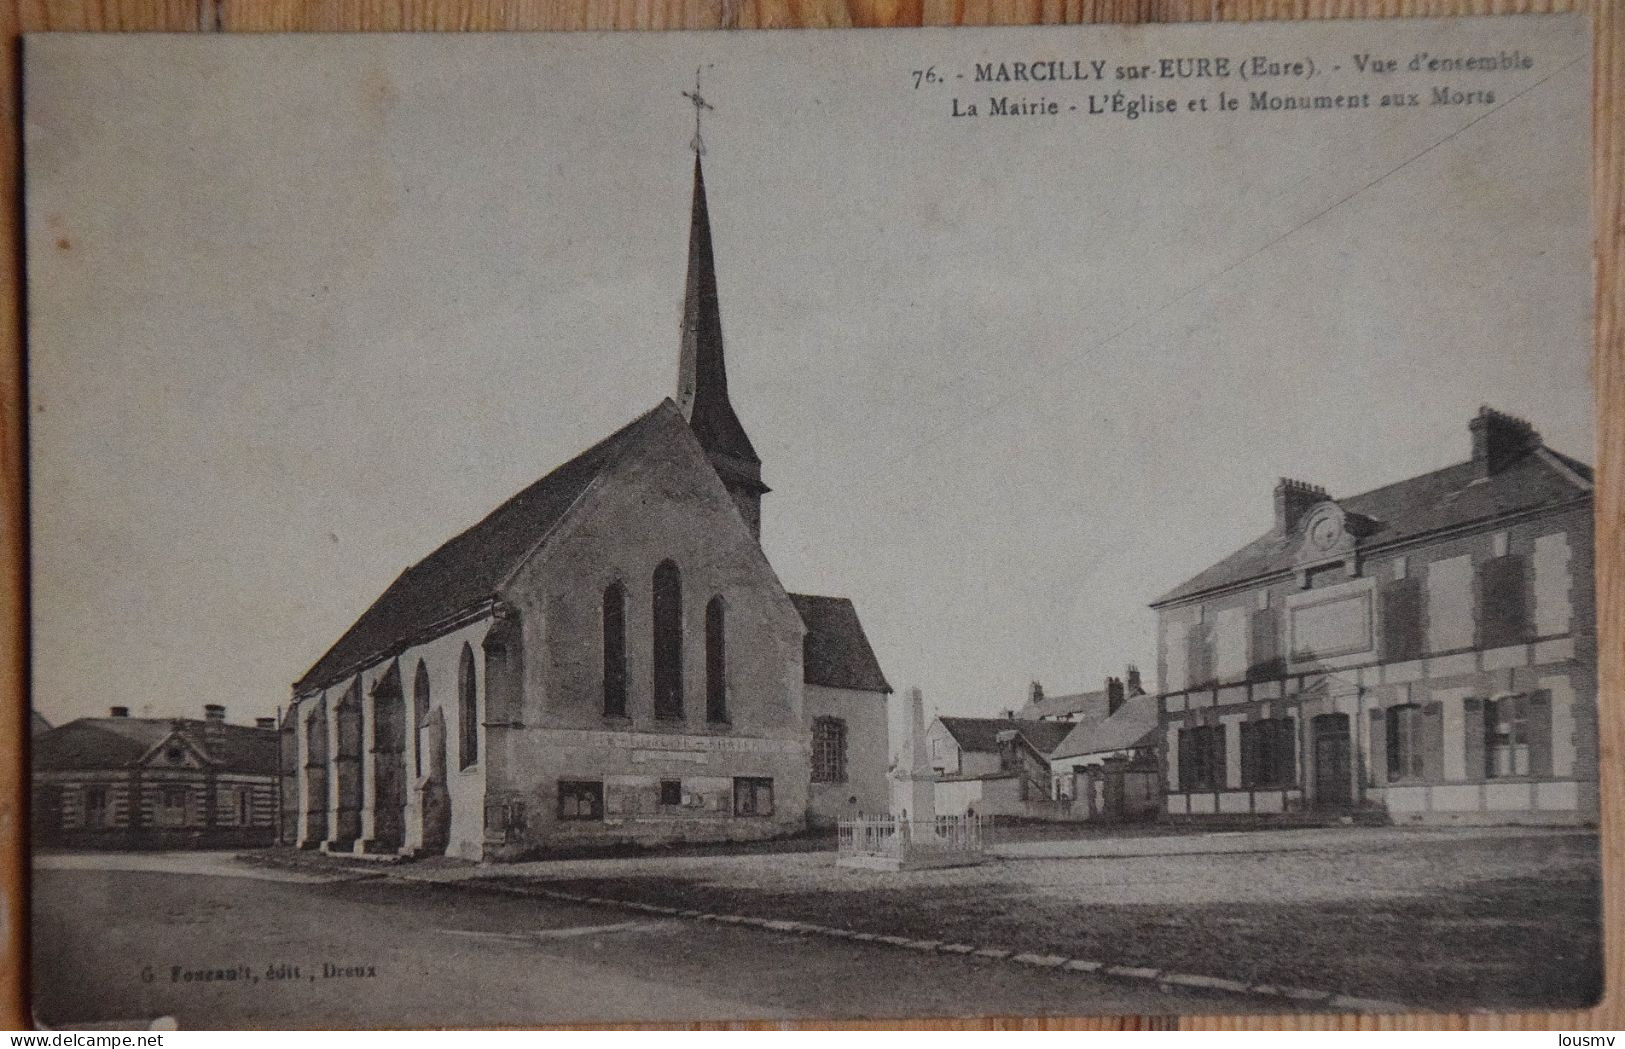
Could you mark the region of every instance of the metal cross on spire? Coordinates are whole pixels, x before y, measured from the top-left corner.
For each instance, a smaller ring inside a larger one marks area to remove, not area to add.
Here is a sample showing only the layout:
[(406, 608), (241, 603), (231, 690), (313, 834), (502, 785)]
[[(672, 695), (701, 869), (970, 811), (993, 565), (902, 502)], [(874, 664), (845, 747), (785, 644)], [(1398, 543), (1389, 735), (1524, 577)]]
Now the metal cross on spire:
[(695, 134), (690, 144), (691, 150), (697, 155), (703, 155), (705, 151), (701, 131), (701, 119), (703, 110), (714, 110), (714, 107), (700, 94), (700, 69), (696, 68), (695, 87), (692, 92), (686, 90), (681, 92), (684, 97), (689, 99), (695, 110)]

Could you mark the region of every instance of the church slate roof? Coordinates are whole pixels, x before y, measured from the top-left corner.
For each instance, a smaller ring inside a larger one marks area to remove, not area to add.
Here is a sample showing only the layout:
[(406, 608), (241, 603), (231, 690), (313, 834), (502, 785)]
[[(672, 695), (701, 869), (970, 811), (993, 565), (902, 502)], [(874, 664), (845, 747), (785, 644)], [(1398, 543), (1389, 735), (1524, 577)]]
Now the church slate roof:
[(998, 751), (998, 733), (1015, 729), (1042, 755), (1049, 756), (1074, 729), (1074, 723), (1001, 718), (976, 718), (943, 716), (938, 719), (963, 750), (994, 753)]
[(804, 681), (808, 684), (889, 694), (893, 690), (883, 675), (851, 599), (791, 593), (790, 597), (806, 628), (804, 643)]
[(498, 585), (559, 522), (579, 497), (665, 410), (681, 419), (674, 402), (667, 400), (542, 477), (400, 575), (294, 687), (298, 691), (329, 686), (403, 642), (422, 636), (434, 628), (494, 597)]
[[(1541, 446), (1486, 478), (1480, 478), (1478, 464), (1468, 461), (1335, 501), (1347, 513), (1361, 515), (1372, 520), (1375, 530), (1361, 539), (1361, 548), (1369, 548), (1556, 503), (1591, 492), (1593, 474), (1590, 466)], [(1153, 608), (1209, 591), (1289, 570), (1302, 538), (1296, 531), (1286, 537), (1271, 531), (1151, 602)]]
[(81, 718), (41, 734), (31, 742), (31, 765), (36, 771), (101, 770), (128, 768), (177, 731), (219, 771), (272, 775), (277, 772), (278, 736), (274, 730), (193, 719), (105, 718)]

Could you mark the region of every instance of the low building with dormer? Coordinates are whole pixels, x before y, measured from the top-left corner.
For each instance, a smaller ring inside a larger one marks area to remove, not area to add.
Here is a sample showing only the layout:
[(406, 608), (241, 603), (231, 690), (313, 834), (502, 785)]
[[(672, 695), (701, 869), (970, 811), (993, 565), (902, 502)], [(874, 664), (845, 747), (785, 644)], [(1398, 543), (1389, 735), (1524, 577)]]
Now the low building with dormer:
[(215, 848), (270, 845), (277, 825), (278, 733), (275, 718), (259, 718), (254, 726), (229, 724), (222, 705), (208, 704), (203, 719), (130, 717), (128, 707), (113, 707), (106, 718), (80, 718), (34, 736), (31, 745), (31, 837), (37, 846), (114, 849)]

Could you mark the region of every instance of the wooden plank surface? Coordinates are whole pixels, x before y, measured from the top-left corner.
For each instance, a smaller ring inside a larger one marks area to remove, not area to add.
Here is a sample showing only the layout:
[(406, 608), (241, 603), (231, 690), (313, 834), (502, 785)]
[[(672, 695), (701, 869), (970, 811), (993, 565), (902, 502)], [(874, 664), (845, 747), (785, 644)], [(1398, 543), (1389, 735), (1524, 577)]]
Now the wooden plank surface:
[[(0, 528), (0, 631), (6, 640), (0, 660), (0, 739), (20, 741), (0, 759), (0, 844), (9, 860), (0, 873), (0, 930), (7, 960), (0, 1018), (10, 1028), (27, 1027), (26, 796), (26, 551), (22, 248), (20, 204), (18, 36), (34, 31), (369, 31), (626, 30), (1176, 22), (1180, 21), (1442, 16), (1584, 11), (1594, 22), (1594, 207), (1597, 293), (1594, 364), (1598, 401), (1597, 514), (1602, 802), (1604, 836), (1607, 998), (1589, 1012), (1504, 1015), (1430, 1014), (1410, 1016), (1142, 1017), (891, 1022), (894, 1029), (1342, 1029), (1347, 1030), (1625, 1028), (1620, 985), (1625, 973), (1619, 886), (1625, 859), (1620, 823), (1625, 807), (1620, 761), (1625, 729), (1617, 698), (1625, 678), (1625, 580), (1620, 531), (1625, 462), (1625, 361), (1620, 314), (1625, 298), (1625, 126), (1625, 49), (1620, 40), (1625, 18), (1612, 0), (783, 0), (0, 0), (5, 151), (2, 254), (8, 278), (0, 292), (0, 336), (4, 341), (5, 366), (0, 372), (0, 490), (5, 493)], [(775, 1029), (777, 1024), (697, 1025)], [(867, 1027), (871, 1024), (808, 1024), (804, 1026)]]

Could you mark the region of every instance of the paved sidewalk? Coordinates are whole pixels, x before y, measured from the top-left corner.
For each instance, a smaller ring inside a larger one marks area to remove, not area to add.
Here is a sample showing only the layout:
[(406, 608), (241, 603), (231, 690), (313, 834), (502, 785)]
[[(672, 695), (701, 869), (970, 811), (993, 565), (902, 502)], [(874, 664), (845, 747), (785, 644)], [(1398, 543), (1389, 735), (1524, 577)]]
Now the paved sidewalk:
[(234, 853), (221, 851), (199, 852), (134, 852), (111, 851), (90, 853), (39, 853), (32, 857), (33, 870), (82, 871), (117, 871), (234, 878), (289, 883), (322, 884), (377, 876), (375, 872), (335, 868), (327, 870), (301, 869), (254, 864), (241, 859)]

